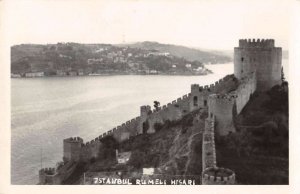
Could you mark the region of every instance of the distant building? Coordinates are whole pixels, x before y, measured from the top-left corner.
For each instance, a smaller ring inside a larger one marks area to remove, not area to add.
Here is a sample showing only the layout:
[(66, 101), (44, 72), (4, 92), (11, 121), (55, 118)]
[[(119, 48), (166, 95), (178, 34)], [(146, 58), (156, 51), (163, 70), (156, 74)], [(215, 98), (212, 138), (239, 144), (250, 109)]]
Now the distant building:
[(66, 72), (62, 70), (57, 70), (56, 73), (57, 76), (66, 76)]
[(94, 59), (88, 59), (87, 62), (89, 64), (93, 64), (98, 62), (102, 62), (104, 60), (101, 58), (97, 58), (99, 59), (92, 58)]
[(44, 72), (28, 72), (30, 73), (25, 73), (25, 77), (43, 77), (44, 76)]
[(84, 74), (83, 70), (78, 70), (78, 74), (79, 76), (83, 76)]
[(129, 160), (131, 156), (131, 152), (123, 152), (119, 153), (117, 149), (116, 152), (116, 158), (118, 163), (121, 164), (126, 164)]
[(77, 76), (78, 75), (76, 71), (69, 71), (68, 74), (70, 76)]
[(99, 49), (94, 52), (97, 53), (104, 51), (104, 48), (99, 48)]
[(167, 52), (163, 52), (158, 54), (161, 56), (169, 56), (171, 54)]
[(72, 59), (72, 57), (70, 56), (65, 55), (61, 54), (59, 54), (59, 57), (63, 58), (67, 58)]
[(156, 169), (153, 168), (143, 168), (143, 175), (153, 175), (154, 174), (154, 170)]
[(205, 70), (205, 68), (201, 67), (199, 67), (192, 70), (199, 72), (204, 72)]
[(171, 54), (167, 52), (159, 52), (155, 51), (157, 52), (150, 52), (144, 55), (144, 56), (148, 57), (149, 56), (168, 56)]
[(150, 69), (149, 74), (158, 74), (158, 71), (156, 70), (151, 70)]
[(191, 68), (192, 65), (190, 64), (186, 64), (185, 67), (187, 68)]
[(12, 72), (11, 77), (12, 78), (20, 78), (22, 76), (19, 74), (13, 74)]

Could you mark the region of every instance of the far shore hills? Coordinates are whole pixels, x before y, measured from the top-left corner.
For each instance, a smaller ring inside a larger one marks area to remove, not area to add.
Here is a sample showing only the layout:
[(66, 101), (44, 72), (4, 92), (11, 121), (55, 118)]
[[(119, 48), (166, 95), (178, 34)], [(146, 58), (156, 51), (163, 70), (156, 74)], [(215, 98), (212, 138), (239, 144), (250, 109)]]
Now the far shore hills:
[[(156, 42), (146, 41), (128, 44), (84, 44), (68, 42), (69, 43), (45, 44), (25, 44), (15, 45), (11, 47), (11, 77), (15, 78), (24, 77), (64, 76), (84, 76), (107, 75), (206, 75), (213, 72), (205, 65), (222, 64), (232, 62), (233, 53), (230, 51), (222, 51), (201, 49), (169, 44), (164, 44)], [(283, 51), (283, 58), (287, 58), (289, 52)]]
[(33, 77), (56, 76), (113, 75), (202, 75), (206, 75), (212, 72), (204, 66), (206, 65), (232, 62), (232, 58), (224, 53), (211, 51), (205, 51), (198, 49), (175, 45), (145, 41), (147, 42), (141, 42), (129, 44), (82, 44), (76, 43), (38, 44), (27, 44), (15, 45), (11, 47), (11, 77)]

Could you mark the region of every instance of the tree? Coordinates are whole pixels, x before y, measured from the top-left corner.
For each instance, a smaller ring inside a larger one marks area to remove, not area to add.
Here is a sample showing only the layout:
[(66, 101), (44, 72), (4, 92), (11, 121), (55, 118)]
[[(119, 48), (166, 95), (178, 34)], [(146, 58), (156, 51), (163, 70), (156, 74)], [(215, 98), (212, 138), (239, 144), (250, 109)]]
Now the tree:
[(286, 79), (285, 78), (284, 74), (283, 67), (281, 67), (281, 79), (282, 83), (284, 83)]
[(155, 110), (158, 110), (160, 106), (160, 102), (156, 101), (154, 101), (154, 106)]
[(146, 154), (144, 152), (137, 150), (135, 151), (133, 151), (129, 160), (128, 163), (130, 165), (137, 169), (138, 169), (142, 168), (146, 161), (145, 160)]

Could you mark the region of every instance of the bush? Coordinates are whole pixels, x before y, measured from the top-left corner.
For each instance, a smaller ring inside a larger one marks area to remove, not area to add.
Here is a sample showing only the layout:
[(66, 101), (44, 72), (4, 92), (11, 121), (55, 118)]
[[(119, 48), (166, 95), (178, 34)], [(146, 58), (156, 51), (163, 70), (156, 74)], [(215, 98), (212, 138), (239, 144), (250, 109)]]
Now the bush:
[(131, 150), (137, 150), (144, 151), (148, 150), (151, 144), (150, 145), (149, 136), (148, 134), (142, 134), (144, 135), (137, 136), (132, 142), (131, 146)]
[(164, 125), (160, 123), (155, 123), (154, 126), (154, 128), (156, 132), (160, 131), (163, 127)]
[(188, 127), (193, 126), (193, 117), (191, 115), (187, 115), (183, 117), (181, 123), (182, 126), (184, 127)]
[(284, 86), (275, 85), (269, 92), (268, 90), (268, 95), (270, 96), (270, 100), (264, 103), (263, 106), (269, 110), (271, 112), (275, 112), (280, 111), (278, 112), (283, 112), (286, 114), (288, 114), (288, 93), (284, 88)]
[(90, 160), (90, 163), (95, 163), (96, 162), (96, 158), (94, 157), (93, 156)]
[(137, 169), (138, 169), (142, 168), (146, 161), (145, 160), (146, 155), (145, 154), (144, 152), (137, 150), (135, 151), (133, 151), (131, 155), (130, 160), (129, 159), (128, 164), (132, 166)]

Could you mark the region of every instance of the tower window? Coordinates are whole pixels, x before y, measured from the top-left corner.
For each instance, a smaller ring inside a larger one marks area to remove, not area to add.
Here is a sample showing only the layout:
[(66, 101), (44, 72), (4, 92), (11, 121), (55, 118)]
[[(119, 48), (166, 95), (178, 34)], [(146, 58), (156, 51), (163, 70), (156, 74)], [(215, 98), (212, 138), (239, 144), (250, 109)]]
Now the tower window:
[(242, 57), (241, 59), (242, 63), (244, 61), (244, 57)]
[(193, 101), (194, 106), (198, 106), (198, 97), (196, 96), (194, 96)]

